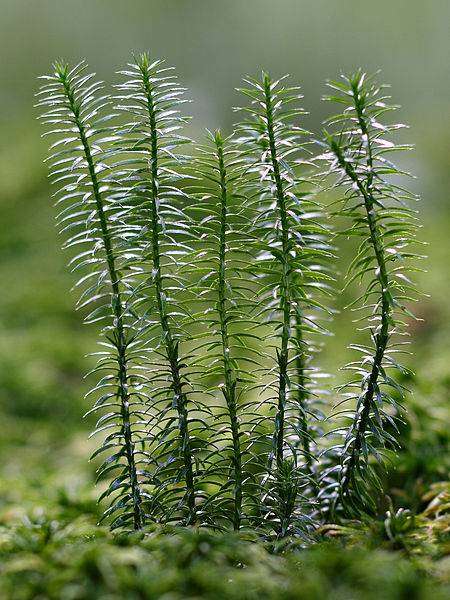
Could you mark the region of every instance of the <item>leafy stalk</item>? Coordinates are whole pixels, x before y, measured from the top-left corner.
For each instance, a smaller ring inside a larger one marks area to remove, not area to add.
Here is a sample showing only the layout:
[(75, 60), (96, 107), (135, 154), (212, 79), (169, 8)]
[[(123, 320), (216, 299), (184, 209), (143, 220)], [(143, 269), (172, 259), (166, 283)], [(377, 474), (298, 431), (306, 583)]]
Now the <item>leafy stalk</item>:
[[(76, 268), (105, 261), (106, 273), (93, 272), (100, 278), (98, 282), (82, 295), (83, 307), (105, 296), (110, 298), (110, 313), (105, 316), (113, 321), (113, 325), (106, 328), (105, 334), (114, 351), (113, 361), (118, 365), (114, 377), (115, 392), (109, 392), (98, 400), (93, 410), (106, 406), (113, 407), (112, 398), (117, 395), (120, 405), (120, 415), (115, 411), (104, 416), (98, 421), (96, 432), (100, 432), (115, 426), (114, 420), (119, 416), (121, 429), (107, 437), (103, 445), (94, 455), (118, 446), (120, 450), (105, 461), (99, 471), (99, 475), (108, 473), (113, 469), (121, 468), (120, 457), (124, 455), (127, 463), (102, 497), (121, 491), (121, 499), (106, 512), (110, 514), (131, 504), (132, 521), (134, 529), (141, 529), (145, 520), (135, 455), (135, 443), (131, 416), (135, 415), (130, 387), (128, 347), (130, 341), (125, 320), (127, 308), (121, 289), (123, 283), (118, 269), (114, 235), (108, 222), (107, 211), (111, 209), (104, 197), (105, 181), (99, 180), (106, 167), (101, 161), (105, 154), (100, 145), (108, 140), (98, 137), (105, 133), (93, 120), (104, 105), (106, 98), (96, 98), (96, 94), (101, 87), (99, 83), (91, 83), (92, 75), (84, 75), (85, 65), (82, 63), (70, 71), (66, 63), (55, 63), (55, 74), (45, 78), (49, 82), (42, 87), (40, 94), (43, 98), (38, 105), (47, 109), (43, 117), (45, 123), (56, 124), (62, 128), (48, 132), (71, 136), (59, 140), (53, 147), (63, 144), (66, 149), (52, 154), (52, 178), (61, 184), (62, 202), (68, 200), (73, 203), (60, 214), (60, 222), (65, 225), (64, 231), (81, 226), (81, 232), (69, 239), (67, 246), (94, 242), (98, 234), (105, 258), (86, 258), (100, 254), (97, 245), (73, 259)], [(115, 521), (117, 525), (128, 523), (130, 515), (125, 513)], [(95, 320), (103, 317), (104, 312), (97, 309), (87, 320)], [(94, 390), (111, 386), (105, 379)], [(98, 370), (102, 369), (107, 361), (101, 359)]]
[(404, 272), (409, 266), (404, 262), (413, 256), (406, 248), (414, 239), (413, 213), (404, 202), (413, 198), (411, 194), (399, 186), (385, 180), (385, 175), (403, 175), (401, 171), (385, 158), (387, 153), (405, 148), (394, 144), (383, 136), (402, 127), (401, 125), (383, 125), (377, 120), (380, 115), (395, 108), (385, 104), (386, 98), (380, 95), (382, 88), (359, 72), (349, 78), (344, 78), (344, 84), (331, 82), (330, 87), (339, 93), (329, 100), (342, 103), (347, 107), (344, 113), (330, 119), (329, 123), (338, 126), (338, 135), (327, 135), (327, 143), (331, 153), (323, 156), (342, 174), (339, 184), (348, 188), (342, 213), (352, 219), (351, 234), (363, 236), (363, 241), (351, 266), (351, 280), (371, 277), (366, 291), (360, 299), (362, 307), (371, 311), (369, 322), (375, 323), (371, 328), (373, 347), (353, 346), (363, 354), (361, 365), (350, 365), (362, 378), (361, 382), (353, 381), (348, 384), (349, 389), (360, 385), (362, 391), (356, 397), (349, 393), (349, 399), (357, 399), (357, 406), (340, 451), (339, 479), (337, 486), (338, 494), (334, 496), (330, 507), (333, 512), (340, 502), (349, 513), (375, 509), (376, 505), (372, 493), (373, 486), (381, 491), (379, 481), (370, 462), (370, 455), (381, 461), (382, 448), (398, 444), (395, 437), (387, 431), (386, 425), (397, 432), (395, 419), (384, 407), (390, 404), (398, 414), (400, 408), (386, 389), (393, 388), (401, 394), (403, 389), (385, 372), (390, 367), (401, 368), (393, 358), (394, 348), (390, 338), (400, 330), (401, 322), (398, 317), (400, 312), (410, 314), (403, 303), (414, 299), (410, 294), (415, 288)]
[[(129, 196), (138, 193), (147, 202), (140, 207), (141, 242), (151, 264), (151, 273), (148, 285), (153, 286), (159, 325), (161, 330), (161, 342), (169, 370), (170, 392), (178, 417), (179, 441), (178, 450), (181, 454), (186, 488), (183, 501), (187, 508), (187, 523), (192, 524), (197, 520), (192, 441), (189, 429), (188, 397), (182, 371), (183, 363), (179, 353), (179, 335), (174, 331), (168, 299), (174, 288), (167, 283), (177, 277), (170, 273), (169, 264), (161, 262), (163, 257), (173, 262), (175, 256), (184, 253), (176, 248), (178, 242), (171, 235), (185, 233), (180, 222), (173, 222), (173, 231), (168, 227), (167, 218), (168, 213), (179, 219), (181, 212), (172, 202), (183, 193), (173, 183), (180, 177), (173, 168), (181, 160), (173, 155), (174, 148), (188, 140), (174, 134), (183, 120), (173, 108), (182, 102), (178, 96), (182, 92), (160, 66), (160, 61), (150, 64), (148, 56), (144, 53), (131, 67), (132, 71), (123, 72), (127, 77), (127, 81), (118, 87), (127, 94), (118, 98), (123, 104), (118, 107), (126, 112), (138, 114), (136, 120), (126, 126), (129, 137), (124, 139), (124, 152), (138, 155), (136, 171), (124, 174), (130, 183)], [(171, 247), (168, 251), (164, 246), (168, 242)]]
[(374, 212), (375, 199), (371, 190), (373, 177), (372, 173), (371, 142), (368, 136), (367, 127), (362, 115), (360, 104), (356, 95), (356, 102), (358, 118), (363, 135), (368, 137), (368, 157), (367, 161), (369, 171), (365, 185), (360, 179), (353, 168), (345, 159), (338, 144), (331, 139), (331, 148), (337, 158), (339, 164), (346, 174), (356, 185), (364, 200), (364, 204), (369, 230), (370, 239), (376, 259), (377, 268), (380, 287), (380, 325), (375, 337), (375, 352), (366, 390), (361, 402), (362, 410), (353, 424), (352, 433), (354, 440), (341, 482), (341, 493), (343, 497), (347, 497), (352, 479), (359, 466), (358, 462), (365, 443), (365, 437), (375, 393), (378, 389), (377, 383), (390, 336), (390, 327), (392, 323), (392, 312), (393, 308), (390, 290), (390, 283), (387, 272), (385, 252), (381, 242), (380, 234)]
[(187, 494), (186, 498), (189, 511), (189, 522), (195, 522), (195, 498), (194, 481), (188, 424), (187, 403), (187, 398), (184, 393), (181, 378), (181, 367), (178, 355), (178, 344), (173, 337), (164, 300), (166, 295), (161, 274), (159, 231), (161, 225), (158, 213), (158, 136), (152, 86), (150, 80), (148, 60), (144, 57), (140, 64), (144, 92), (146, 96), (151, 140), (151, 164), (150, 171), (151, 193), (151, 241), (152, 247), (153, 281), (155, 285), (159, 316), (168, 359), (172, 373), (173, 389), (179, 416), (179, 424), (184, 464), (186, 475)]
[(326, 230), (316, 221), (320, 214), (310, 196), (311, 184), (299, 172), (307, 163), (303, 157), (306, 132), (292, 122), (304, 112), (295, 105), (300, 98), (298, 88), (286, 87), (280, 81), (273, 81), (268, 74), (263, 74), (262, 81), (247, 81), (251, 87), (241, 91), (252, 99), (252, 107), (244, 109), (251, 114), (251, 120), (240, 124), (238, 131), (242, 136), (239, 141), (252, 171), (260, 178), (254, 181), (255, 192), (254, 213), (254, 235), (260, 250), (259, 260), (254, 272), (262, 290), (258, 304), (259, 317), (268, 318), (275, 330), (271, 335), (276, 341), (277, 386), (269, 385), (276, 393), (276, 409), (272, 450), (269, 456), (269, 467), (272, 471), (272, 456), (275, 461), (275, 481), (273, 494), (277, 505), (279, 532), (282, 536), (288, 532), (298, 501), (298, 488), (306, 485), (312, 469), (313, 457), (310, 446), (313, 436), (310, 417), (316, 418), (310, 404), (314, 384), (310, 360), (315, 350), (304, 334), (324, 332), (316, 317), (304, 312), (313, 309), (322, 312), (326, 308), (314, 297), (317, 290), (326, 292), (330, 278), (321, 262), (330, 255), (326, 240)]
[[(231, 438), (231, 472), (228, 472), (228, 456), (218, 461), (215, 456), (211, 457), (210, 472), (221, 480), (217, 494), (211, 497), (209, 503), (214, 505), (218, 515), (230, 512), (230, 519), (236, 531), (241, 527), (243, 506), (244, 478), (248, 480), (249, 474), (245, 472), (245, 463), (248, 459), (247, 449), (242, 442), (240, 418), (244, 417), (243, 408), (238, 408), (239, 397), (243, 390), (242, 384), (249, 376), (242, 368), (245, 361), (251, 361), (251, 349), (245, 340), (257, 338), (249, 331), (250, 325), (244, 308), (248, 305), (248, 289), (242, 277), (241, 264), (251, 259), (245, 249), (247, 238), (245, 231), (246, 220), (238, 189), (241, 176), (241, 162), (229, 140), (224, 140), (220, 132), (216, 131), (210, 138), (210, 144), (199, 149), (195, 171), (200, 181), (194, 188), (198, 203), (191, 206), (190, 210), (200, 222), (194, 227), (198, 234), (198, 250), (192, 260), (193, 270), (197, 280), (195, 291), (201, 300), (200, 307), (201, 311), (196, 318), (208, 328), (198, 337), (197, 348), (199, 369), (204, 364), (208, 367), (203, 372), (204, 378), (219, 378), (221, 394), (225, 402), (226, 409), (221, 408), (215, 416), (218, 426), (218, 433), (212, 438), (215, 455), (223, 440), (224, 432), (228, 430)], [(228, 511), (229, 497), (223, 492), (232, 485), (232, 509)], [(210, 391), (215, 393), (216, 386)]]
[[(279, 258), (281, 264), (280, 299), (280, 308), (282, 315), (282, 325), (280, 349), (277, 353), (279, 369), (279, 387), (277, 413), (275, 420), (275, 443), (274, 452), (278, 470), (282, 468), (284, 456), (284, 442), (285, 412), (289, 385), (288, 378), (288, 349), (290, 334), (292, 306), (290, 250), (288, 219), (286, 210), (284, 189), (280, 174), (279, 162), (275, 143), (273, 105), (273, 101), (270, 76), (264, 74), (264, 92), (266, 127), (270, 153), (270, 161), (272, 169), (272, 176), (275, 187), (275, 191), (278, 213), (281, 224), (281, 250)], [(303, 359), (299, 356), (300, 367), (303, 371)]]
[(237, 416), (236, 378), (230, 356), (230, 341), (228, 329), (227, 290), (227, 274), (226, 270), (227, 254), (227, 243), (226, 236), (228, 228), (228, 210), (229, 195), (227, 173), (225, 165), (223, 141), (219, 132), (215, 133), (214, 140), (217, 156), (220, 181), (220, 198), (221, 202), (219, 252), (218, 287), (218, 309), (222, 348), (224, 385), (223, 392), (227, 405), (229, 414), (233, 445), (233, 456), (234, 480), (235, 484), (233, 524), (235, 529), (239, 529), (242, 505), (242, 463), (239, 424)]

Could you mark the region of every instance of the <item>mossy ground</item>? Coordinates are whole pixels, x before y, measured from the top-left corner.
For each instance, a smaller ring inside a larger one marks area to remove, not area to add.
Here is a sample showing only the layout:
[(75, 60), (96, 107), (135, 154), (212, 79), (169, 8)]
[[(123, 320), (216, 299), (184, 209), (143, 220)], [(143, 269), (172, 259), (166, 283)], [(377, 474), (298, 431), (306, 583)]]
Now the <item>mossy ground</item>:
[[(431, 473), (427, 482), (416, 482), (409, 492), (411, 509), (383, 518), (330, 526), (318, 532), (316, 545), (305, 548), (292, 539), (278, 545), (259, 542), (250, 533), (220, 534), (204, 530), (155, 528), (142, 535), (112, 535), (105, 526), (97, 526), (101, 512), (96, 502), (98, 490), (93, 487), (94, 467), (85, 461), (89, 445), (80, 431), (62, 431), (57, 423), (31, 421), (10, 416), (3, 421), (7, 432), (2, 441), (3, 463), (0, 482), (0, 598), (16, 600), (166, 599), (202, 598), (215, 599), (285, 599), (329, 600), (446, 599), (450, 591), (450, 486), (448, 482), (431, 483)], [(402, 497), (395, 486), (402, 480), (403, 491), (411, 485), (411, 473), (405, 473), (405, 465), (417, 463), (413, 453), (400, 459), (394, 480), (385, 482), (398, 506)]]

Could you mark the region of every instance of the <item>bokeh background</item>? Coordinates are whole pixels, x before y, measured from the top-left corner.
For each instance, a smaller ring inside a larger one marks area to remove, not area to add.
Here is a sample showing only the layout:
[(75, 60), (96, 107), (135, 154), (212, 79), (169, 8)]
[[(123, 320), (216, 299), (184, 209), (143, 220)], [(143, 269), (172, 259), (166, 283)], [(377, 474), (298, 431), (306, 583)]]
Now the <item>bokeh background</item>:
[[(408, 396), (410, 411), (408, 449), (409, 470), (397, 485), (404, 490), (422, 480), (446, 477), (444, 455), (448, 438), (450, 367), (450, 9), (448, 0), (381, 0), (373, 1), (349, 0), (0, 0), (0, 377), (1, 461), (0, 512), (17, 511), (55, 497), (60, 502), (81, 502), (79, 489), (86, 490), (86, 502), (90, 502), (92, 472), (87, 465), (89, 424), (81, 419), (86, 406), (83, 395), (87, 387), (82, 378), (91, 361), (83, 356), (94, 349), (95, 331), (82, 326), (81, 317), (73, 312), (75, 295), (68, 293), (75, 280), (64, 268), (65, 261), (53, 223), (54, 212), (44, 163), (46, 148), (33, 106), (38, 76), (47, 72), (53, 60), (62, 57), (72, 62), (85, 58), (102, 79), (115, 82), (114, 72), (124, 65), (133, 53), (145, 50), (175, 66), (192, 99), (190, 134), (199, 140), (205, 127), (230, 131), (234, 117), (232, 107), (242, 101), (235, 89), (244, 75), (270, 70), (274, 76), (289, 73), (304, 87), (305, 107), (310, 113), (304, 125), (317, 133), (329, 109), (321, 100), (325, 80), (361, 66), (370, 72), (381, 69), (380, 78), (392, 84), (393, 99), (403, 106), (399, 118), (411, 126), (403, 138), (416, 145), (415, 151), (401, 160), (418, 177), (411, 184), (420, 197), (421, 239), (428, 240), (426, 272), (417, 277), (423, 294), (415, 311), (425, 320), (411, 326), (413, 355), (406, 360), (416, 374), (409, 379), (415, 396)], [(352, 339), (354, 326), (345, 310), (337, 317), (335, 338), (321, 359), (330, 370), (343, 364), (346, 344)], [(343, 261), (353, 250), (343, 239), (338, 248)], [(403, 503), (412, 503), (413, 493), (403, 492)]]

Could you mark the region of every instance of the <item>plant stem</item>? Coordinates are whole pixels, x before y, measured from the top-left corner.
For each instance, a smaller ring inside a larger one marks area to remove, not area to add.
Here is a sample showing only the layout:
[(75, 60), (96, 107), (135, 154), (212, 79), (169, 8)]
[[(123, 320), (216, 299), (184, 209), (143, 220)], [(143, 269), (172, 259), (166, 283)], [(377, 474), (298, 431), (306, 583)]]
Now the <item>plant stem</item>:
[[(290, 385), (288, 372), (289, 358), (289, 344), (291, 337), (291, 318), (294, 298), (291, 289), (291, 266), (289, 258), (292, 245), (289, 238), (289, 224), (286, 206), (285, 195), (280, 169), (275, 137), (274, 110), (271, 89), (271, 80), (268, 74), (264, 74), (264, 95), (266, 124), (272, 170), (272, 179), (275, 186), (275, 192), (278, 211), (281, 224), (281, 251), (280, 255), (282, 269), (280, 287), (280, 308), (282, 315), (281, 342), (277, 355), (279, 372), (278, 405), (275, 420), (274, 451), (277, 468), (277, 484), (279, 500), (279, 513), (280, 525), (279, 536), (283, 537), (288, 530), (297, 492), (296, 483), (284, 481), (285, 464), (284, 455), (285, 415)], [(295, 365), (301, 374), (305, 373), (303, 358), (299, 355)], [(296, 327), (296, 336), (301, 330), (301, 325), (297, 320)], [(306, 440), (305, 436), (302, 436), (304, 445)]]
[(301, 441), (305, 456), (306, 467), (310, 476), (313, 476), (313, 458), (311, 454), (307, 411), (308, 391), (306, 387), (305, 367), (306, 361), (306, 357), (303, 348), (305, 343), (303, 337), (302, 318), (299, 312), (299, 308), (297, 305), (297, 313), (295, 319), (297, 353), (297, 357), (295, 363), (296, 367), (298, 391), (297, 392), (297, 398), (301, 411), (299, 419), (299, 425), (301, 432)]
[(145, 520), (138, 480), (134, 454), (134, 444), (132, 438), (129, 403), (130, 397), (128, 390), (127, 349), (123, 318), (124, 310), (120, 291), (119, 276), (116, 268), (114, 252), (112, 246), (111, 238), (103, 205), (102, 197), (89, 142), (87, 138), (85, 126), (80, 115), (80, 108), (76, 100), (74, 91), (65, 71), (60, 76), (79, 134), (88, 168), (105, 250), (107, 265), (112, 287), (112, 306), (115, 319), (114, 342), (117, 350), (118, 374), (118, 393), (121, 403), (122, 433), (123, 433), (133, 506), (133, 517), (134, 529), (141, 529)]
[(224, 160), (223, 139), (217, 131), (214, 138), (219, 166), (221, 199), (219, 246), (218, 295), (218, 310), (220, 326), (223, 361), (224, 383), (223, 393), (227, 404), (231, 427), (233, 448), (233, 463), (235, 484), (233, 526), (236, 531), (240, 528), (242, 501), (242, 457), (240, 441), (240, 430), (237, 414), (236, 379), (231, 361), (228, 329), (226, 283), (226, 256), (227, 252), (226, 241), (226, 235), (228, 227), (228, 191), (227, 172)]
[(153, 94), (153, 89), (149, 76), (146, 59), (144, 59), (140, 66), (144, 91), (147, 101), (147, 108), (149, 121), (151, 148), (150, 173), (151, 189), (151, 236), (153, 271), (153, 280), (155, 287), (159, 316), (167, 358), (170, 368), (174, 398), (178, 414), (179, 430), (181, 438), (181, 448), (185, 472), (186, 486), (186, 496), (188, 511), (188, 524), (193, 524), (196, 520), (194, 474), (193, 470), (191, 442), (189, 432), (187, 397), (183, 389), (181, 373), (181, 367), (178, 352), (178, 343), (174, 338), (170, 324), (165, 301), (166, 296), (161, 272), (160, 235), (160, 221), (158, 208), (159, 192), (158, 188), (159, 174), (158, 134)]
[(335, 155), (339, 164), (357, 187), (363, 198), (369, 228), (370, 238), (377, 264), (377, 276), (380, 285), (381, 307), (381, 324), (378, 332), (375, 336), (375, 354), (366, 390), (362, 402), (362, 410), (356, 415), (353, 427), (355, 442), (351, 452), (341, 484), (341, 495), (343, 500), (348, 493), (350, 484), (359, 462), (359, 455), (361, 451), (380, 371), (385, 352), (390, 338), (389, 328), (392, 312), (392, 302), (390, 292), (390, 284), (386, 266), (386, 262), (383, 245), (378, 228), (374, 207), (376, 203), (372, 189), (373, 178), (371, 142), (367, 125), (363, 112), (364, 105), (356, 85), (352, 86), (356, 112), (362, 134), (367, 140), (367, 163), (368, 173), (365, 185), (361, 180), (350, 163), (346, 161), (341, 149), (335, 140), (331, 140), (331, 148)]
[(282, 248), (281, 255), (282, 269), (280, 291), (281, 298), (280, 305), (282, 316), (281, 347), (277, 352), (279, 369), (279, 388), (277, 413), (275, 421), (275, 457), (278, 469), (282, 466), (284, 454), (284, 441), (285, 411), (289, 384), (288, 377), (288, 359), (291, 322), (291, 306), (289, 272), (289, 229), (283, 185), (281, 177), (275, 141), (271, 87), (271, 78), (265, 73), (264, 78), (265, 112), (272, 170), (272, 175), (276, 190), (276, 199), (281, 225), (281, 242)]

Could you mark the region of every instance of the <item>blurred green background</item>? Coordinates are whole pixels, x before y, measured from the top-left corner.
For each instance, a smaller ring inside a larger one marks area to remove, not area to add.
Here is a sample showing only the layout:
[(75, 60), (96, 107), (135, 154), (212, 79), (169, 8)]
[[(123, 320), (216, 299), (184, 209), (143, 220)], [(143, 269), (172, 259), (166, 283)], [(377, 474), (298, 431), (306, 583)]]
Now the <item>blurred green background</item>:
[[(399, 119), (411, 125), (406, 138), (417, 148), (403, 160), (417, 178), (411, 185), (421, 197), (422, 238), (429, 241), (427, 273), (419, 276), (420, 289), (428, 295), (421, 298), (416, 312), (425, 320), (412, 326), (414, 355), (407, 362), (417, 374), (413, 379), (414, 397), (408, 399), (411, 409), (410, 450), (416, 448), (411, 469), (415, 478), (425, 476), (425, 456), (438, 462), (432, 478), (440, 479), (446, 471), (440, 458), (446, 443), (450, 381), (450, 203), (448, 195), (450, 179), (450, 3), (446, 0), (381, 0), (373, 1), (349, 0), (0, 0), (0, 417), (2, 421), (2, 484), (0, 492), (0, 512), (36, 505), (44, 496), (70, 495), (79, 482), (90, 498), (92, 473), (86, 465), (89, 449), (85, 440), (91, 424), (82, 421), (86, 385), (82, 378), (91, 362), (83, 356), (94, 349), (95, 331), (82, 326), (82, 318), (73, 311), (75, 296), (68, 293), (75, 280), (64, 268), (65, 260), (53, 222), (54, 212), (44, 163), (46, 148), (33, 106), (38, 76), (47, 72), (53, 60), (62, 57), (71, 62), (86, 58), (91, 68), (108, 81), (114, 82), (114, 72), (125, 64), (133, 52), (147, 50), (156, 58), (162, 57), (177, 68), (181, 81), (189, 88), (193, 118), (189, 133), (199, 140), (205, 127), (220, 127), (229, 133), (233, 120), (232, 106), (243, 101), (234, 90), (244, 75), (270, 70), (274, 76), (289, 73), (304, 87), (305, 106), (310, 113), (304, 125), (316, 133), (329, 108), (320, 101), (326, 79), (361, 66), (371, 72), (381, 68), (381, 79), (392, 84), (394, 100), (403, 106)], [(344, 349), (354, 334), (350, 316), (344, 311), (337, 317), (335, 339), (321, 360), (331, 369), (343, 363)], [(339, 248), (342, 257), (352, 252), (344, 240)], [(428, 423), (426, 434), (421, 428), (425, 414)]]

